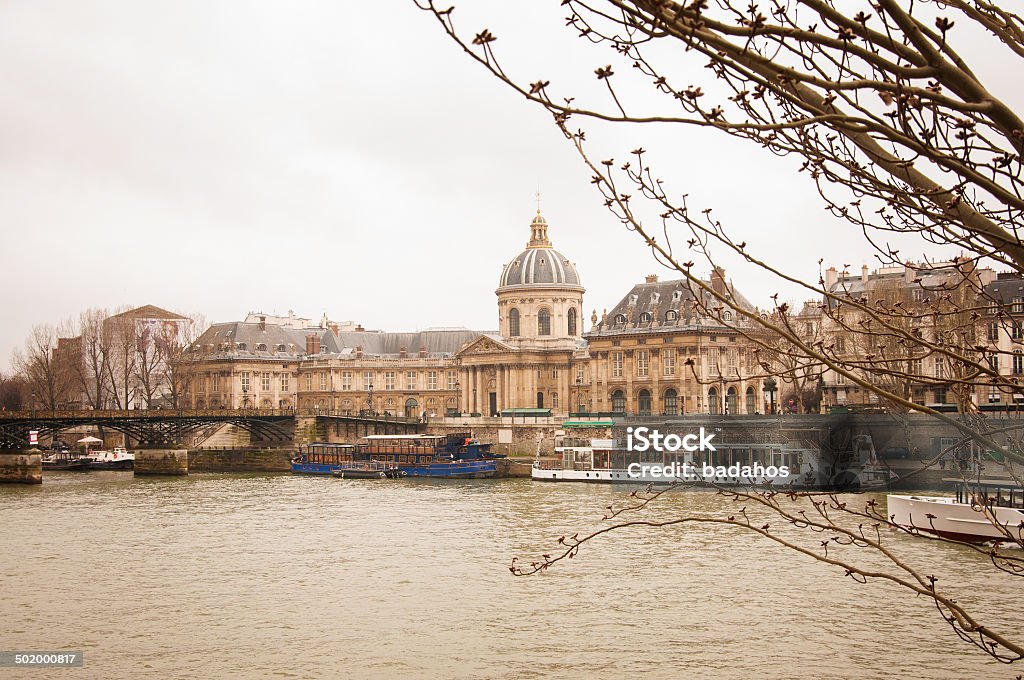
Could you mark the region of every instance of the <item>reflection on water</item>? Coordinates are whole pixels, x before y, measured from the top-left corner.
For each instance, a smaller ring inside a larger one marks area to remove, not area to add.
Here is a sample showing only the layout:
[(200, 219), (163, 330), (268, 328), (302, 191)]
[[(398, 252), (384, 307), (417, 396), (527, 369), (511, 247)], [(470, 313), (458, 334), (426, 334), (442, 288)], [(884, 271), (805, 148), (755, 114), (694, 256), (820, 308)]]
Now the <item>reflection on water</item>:
[[(206, 678), (460, 677), (465, 678), (603, 677), (811, 678), (1005, 676), (1010, 669), (984, 659), (955, 637), (930, 604), (885, 585), (857, 585), (834, 570), (735, 529), (690, 525), (685, 528), (632, 530), (603, 537), (574, 558), (537, 577), (515, 578), (507, 570), (512, 555), (531, 556), (554, 549), (557, 537), (597, 526), (606, 506), (624, 495), (608, 486), (532, 483), (528, 480), (434, 481), (359, 481), (276, 476), (195, 475), (182, 479), (133, 479), (130, 473), (50, 474), (42, 487), (0, 486), (0, 520), (4, 529), (0, 649), (83, 649), (87, 660), (75, 677), (134, 678), (141, 675)], [(910, 558), (936, 565), (939, 574), (1004, 633), (1023, 631), (1018, 582), (994, 576), (966, 551), (894, 535), (898, 548)], [(681, 493), (665, 498), (656, 514), (723, 511), (730, 502), (711, 493)]]

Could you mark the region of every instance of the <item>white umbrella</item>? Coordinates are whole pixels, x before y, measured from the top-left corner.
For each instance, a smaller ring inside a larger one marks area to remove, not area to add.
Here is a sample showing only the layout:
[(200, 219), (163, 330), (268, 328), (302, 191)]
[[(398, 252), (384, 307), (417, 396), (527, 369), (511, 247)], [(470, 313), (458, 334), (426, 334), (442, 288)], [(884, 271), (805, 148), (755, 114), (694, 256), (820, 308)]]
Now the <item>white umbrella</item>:
[(78, 440), (77, 443), (82, 444), (102, 443), (103, 440), (91, 436), (87, 436)]

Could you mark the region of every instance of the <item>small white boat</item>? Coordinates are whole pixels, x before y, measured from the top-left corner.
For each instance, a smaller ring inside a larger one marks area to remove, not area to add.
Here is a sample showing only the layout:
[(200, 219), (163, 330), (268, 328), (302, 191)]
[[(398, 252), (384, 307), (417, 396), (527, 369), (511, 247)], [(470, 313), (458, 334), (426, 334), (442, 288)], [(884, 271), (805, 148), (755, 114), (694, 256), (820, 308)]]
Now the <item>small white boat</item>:
[(88, 469), (93, 470), (133, 470), (135, 457), (133, 453), (128, 452), (125, 448), (117, 447), (110, 451), (102, 450), (90, 451), (85, 458), (88, 464)]
[(993, 542), (1005, 542), (1024, 539), (1024, 490), (1011, 480), (971, 480), (966, 483), (959, 479), (945, 479), (957, 484), (955, 497), (912, 495), (887, 495), (887, 510), (890, 521), (905, 528), (918, 530), (957, 540), (974, 543)]

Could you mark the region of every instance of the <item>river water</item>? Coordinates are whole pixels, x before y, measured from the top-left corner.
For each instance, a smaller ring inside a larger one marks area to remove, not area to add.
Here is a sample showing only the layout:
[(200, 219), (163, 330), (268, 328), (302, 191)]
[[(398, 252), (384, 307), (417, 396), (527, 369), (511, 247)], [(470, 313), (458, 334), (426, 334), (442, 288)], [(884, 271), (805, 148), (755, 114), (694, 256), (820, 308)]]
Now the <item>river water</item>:
[[(545, 677), (870, 678), (1014, 677), (1021, 669), (991, 662), (955, 636), (928, 601), (883, 584), (858, 585), (834, 569), (732, 528), (691, 525), (684, 529), (628, 530), (598, 539), (576, 557), (536, 577), (513, 577), (508, 570), (511, 557), (553, 552), (558, 536), (599, 527), (605, 506), (626, 500), (624, 492), (602, 485), (532, 483), (521, 479), (466, 481), (401, 480), (361, 481), (270, 475), (193, 475), (187, 478), (133, 478), (131, 473), (49, 474), (41, 487), (1, 486), (0, 650), (83, 650), (86, 667), (59, 673), (75, 678), (541, 678)], [(913, 562), (933, 565), (941, 580), (988, 623), (1015, 638), (1024, 630), (1019, 581), (993, 575), (982, 559), (964, 550), (894, 535), (892, 545)], [(647, 517), (733, 512), (731, 502), (712, 493), (687, 492), (664, 497)], [(54, 671), (1, 669), (0, 678), (52, 678)]]

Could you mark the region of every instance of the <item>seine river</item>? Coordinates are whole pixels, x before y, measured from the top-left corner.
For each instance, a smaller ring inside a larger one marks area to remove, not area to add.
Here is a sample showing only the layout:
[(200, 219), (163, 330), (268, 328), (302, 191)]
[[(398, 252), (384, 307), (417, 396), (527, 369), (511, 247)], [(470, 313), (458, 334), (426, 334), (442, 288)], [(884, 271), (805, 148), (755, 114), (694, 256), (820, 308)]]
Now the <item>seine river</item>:
[[(359, 481), (287, 476), (193, 475), (187, 478), (134, 479), (130, 473), (50, 474), (42, 487), (0, 487), (0, 524), (3, 530), (0, 650), (83, 650), (85, 668), (58, 671), (63, 678), (531, 678), (554, 677), (615, 678), (952, 678), (1013, 677), (1023, 669), (991, 662), (954, 636), (930, 603), (881, 584), (858, 585), (833, 569), (734, 529), (702, 527), (624, 532), (599, 539), (577, 557), (539, 576), (513, 578), (508, 569), (511, 557), (553, 552), (558, 536), (599, 526), (604, 507), (625, 497), (610, 486), (532, 483), (528, 480), (434, 481)], [(1018, 637), (1024, 629), (1019, 580), (995, 577), (981, 559), (965, 551), (907, 537), (892, 537), (907, 558), (936, 565), (942, 582), (1002, 632)], [(713, 493), (688, 492), (664, 499), (652, 518), (687, 512), (727, 512), (731, 504)], [(0, 677), (55, 678), (57, 671), (6, 669)]]

